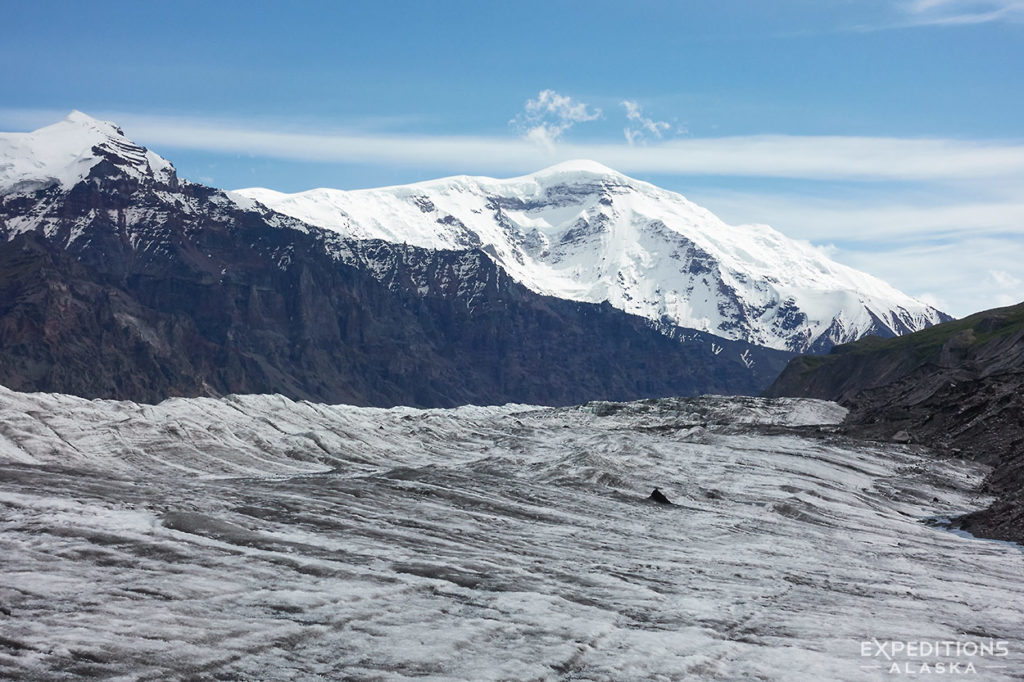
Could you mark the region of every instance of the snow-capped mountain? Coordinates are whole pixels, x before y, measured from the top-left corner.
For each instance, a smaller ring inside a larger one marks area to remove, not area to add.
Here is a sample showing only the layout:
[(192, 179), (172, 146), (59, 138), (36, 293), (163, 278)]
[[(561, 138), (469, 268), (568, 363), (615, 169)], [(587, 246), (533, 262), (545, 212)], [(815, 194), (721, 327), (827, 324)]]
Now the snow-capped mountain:
[(870, 334), (897, 336), (950, 318), (876, 278), (832, 261), (812, 245), (792, 240), (766, 225), (732, 226), (678, 194), (638, 181), (592, 161), (573, 161), (510, 180), (460, 176), (409, 185), (357, 191), (318, 189), (291, 195), (256, 187), (237, 192), (289, 216), (357, 238), (376, 238), (435, 249), (482, 248), (515, 279), (536, 292), (577, 301), (601, 302), (660, 323), (699, 329), (727, 338), (790, 351), (820, 350)]
[[(116, 123), (99, 120), (77, 110), (58, 122), (29, 133), (0, 133), (0, 236), (8, 240), (21, 233), (38, 232), (68, 248), (77, 242), (88, 226), (104, 218), (107, 229), (88, 235), (93, 239), (115, 238), (136, 248), (150, 240), (160, 241), (167, 231), (165, 224), (172, 213), (179, 212), (197, 220), (203, 215), (222, 220), (235, 211), (257, 212), (269, 225), (308, 232), (308, 226), (296, 219), (256, 206), (252, 200), (179, 179), (172, 162), (130, 140)], [(160, 257), (159, 244), (149, 243), (143, 251), (151, 251), (149, 257)], [(83, 202), (89, 193), (106, 196), (104, 201)], [(62, 210), (69, 202), (73, 211)]]
[(569, 404), (592, 399), (618, 399), (707, 393), (754, 394), (770, 385), (791, 354), (680, 327), (656, 329), (650, 321), (609, 306), (542, 296), (515, 281), (481, 249), (439, 250), (375, 240), (355, 240), (274, 211), (249, 198), (177, 178), (171, 163), (129, 140), (117, 126), (76, 112), (60, 122), (31, 133), (0, 134), (0, 384), (21, 390), (66, 392), (86, 396), (158, 401), (170, 395), (222, 395), (228, 393), (281, 393), (291, 397), (368, 405), (444, 406), (514, 402)]
[(138, 180), (150, 174), (166, 183), (172, 183), (175, 175), (172, 163), (128, 139), (116, 124), (96, 119), (78, 111), (73, 111), (63, 120), (30, 133), (0, 133), (0, 194), (28, 193), (57, 186), (70, 188), (88, 176), (97, 165), (105, 161), (117, 167), (126, 175)]

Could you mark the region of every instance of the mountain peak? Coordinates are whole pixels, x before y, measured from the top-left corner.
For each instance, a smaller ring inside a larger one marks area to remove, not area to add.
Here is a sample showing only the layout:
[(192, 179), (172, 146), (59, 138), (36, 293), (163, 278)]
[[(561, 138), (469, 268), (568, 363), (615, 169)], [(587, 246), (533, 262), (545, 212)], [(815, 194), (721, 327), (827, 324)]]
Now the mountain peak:
[(922, 328), (945, 319), (940, 312), (873, 277), (831, 261), (816, 250), (766, 227), (732, 226), (678, 194), (637, 181), (593, 160), (572, 160), (515, 179), (465, 178), (354, 192), (328, 190), (292, 195), (243, 189), (238, 192), (299, 220), (359, 239), (378, 239), (435, 249), (483, 248), (511, 277), (537, 293), (593, 303), (605, 301), (623, 311), (648, 318), (655, 324), (695, 329), (726, 338), (791, 351), (819, 350), (869, 334), (892, 335)]
[(114, 123), (95, 118), (78, 110), (72, 110), (65, 118), (58, 122), (27, 133), (0, 133), (0, 191), (7, 193), (26, 193), (57, 186), (69, 188), (87, 177), (95, 166), (104, 160), (109, 160), (126, 172), (137, 177), (154, 174), (161, 182), (174, 182), (173, 166), (167, 161), (127, 138), (121, 128)]
[(54, 125), (71, 124), (84, 128), (119, 136), (124, 138), (124, 134), (119, 126), (112, 122), (98, 119), (91, 116), (79, 110), (72, 110), (62, 121)]
[(596, 161), (583, 159), (565, 161), (546, 168), (532, 174), (535, 177), (543, 177), (557, 175), (575, 174), (584, 175), (613, 176), (621, 176), (622, 174), (615, 170)]

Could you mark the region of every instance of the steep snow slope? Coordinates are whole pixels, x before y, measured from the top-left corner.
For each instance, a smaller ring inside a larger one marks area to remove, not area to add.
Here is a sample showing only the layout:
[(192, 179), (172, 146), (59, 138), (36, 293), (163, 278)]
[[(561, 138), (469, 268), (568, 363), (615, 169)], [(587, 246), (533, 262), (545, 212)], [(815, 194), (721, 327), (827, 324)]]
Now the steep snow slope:
[[(1019, 680), (1024, 669), (1023, 555), (1018, 547), (962, 537), (921, 522), (931, 516), (960, 514), (983, 502), (974, 492), (983, 470), (953, 459), (932, 460), (904, 447), (860, 445), (799, 424), (836, 423), (845, 411), (823, 401), (739, 399), (662, 400), (553, 409), (517, 406), (421, 411), (330, 406), (266, 396), (171, 400), (156, 406), (0, 390), (0, 677), (14, 679), (312, 679), (871, 680), (889, 678), (889, 665), (973, 664), (977, 680)], [(1005, 656), (882, 657), (873, 641), (1005, 644)], [(643, 500), (656, 485), (676, 504), (664, 507)]]
[(358, 191), (319, 189), (291, 195), (257, 187), (236, 192), (287, 215), (358, 238), (376, 238), (433, 248), (483, 248), (516, 279), (537, 292), (588, 302), (609, 301), (613, 306), (644, 317), (773, 348), (800, 351), (823, 348), (874, 333), (882, 335), (903, 334), (949, 318), (873, 277), (832, 261), (812, 246), (789, 239), (766, 225), (730, 226), (680, 195), (628, 177), (592, 161), (567, 162), (527, 176), (505, 180), (460, 176), (410, 185)]
[(63, 120), (30, 133), (0, 133), (0, 194), (27, 193), (57, 185), (67, 189), (86, 178), (95, 166), (105, 160), (113, 164), (136, 180), (152, 173), (159, 180), (168, 182), (174, 173), (172, 165), (160, 156), (128, 140), (116, 124), (95, 119), (79, 111), (74, 111)]

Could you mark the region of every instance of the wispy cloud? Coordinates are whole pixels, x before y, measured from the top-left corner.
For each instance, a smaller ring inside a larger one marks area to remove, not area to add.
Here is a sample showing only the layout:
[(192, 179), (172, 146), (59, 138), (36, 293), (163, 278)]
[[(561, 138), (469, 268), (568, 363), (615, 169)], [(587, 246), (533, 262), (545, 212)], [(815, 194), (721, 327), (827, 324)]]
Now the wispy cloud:
[(1024, 1), (1020, 0), (911, 0), (902, 4), (903, 11), (910, 17), (912, 22), (918, 25), (961, 25), (985, 23), (997, 21), (1024, 21)]
[(544, 132), (545, 147), (538, 146), (532, 137), (521, 139), (504, 137), (285, 132), (200, 121), (124, 115), (115, 117), (129, 135), (154, 148), (178, 148), (237, 153), (296, 160), (440, 168), (449, 167), (455, 172), (529, 172), (549, 163), (589, 157), (624, 172), (870, 181), (887, 180), (975, 180), (1012, 177), (1024, 182), (1024, 143), (1009, 142), (833, 136), (794, 136), (776, 135), (675, 139), (645, 146), (603, 143), (583, 144), (557, 141)]
[(796, 194), (708, 190), (696, 193), (691, 197), (731, 222), (760, 222), (772, 224), (788, 235), (820, 243), (838, 241), (845, 247), (897, 247), (925, 242), (950, 242), (965, 238), (998, 238), (1010, 234), (1024, 236), (1024, 187), (1018, 195), (985, 200), (946, 196), (940, 190), (916, 196), (916, 201), (895, 202), (877, 197), (859, 197), (855, 199), (825, 198)]
[(787, 235), (821, 245), (831, 258), (874, 275), (944, 311), (959, 316), (985, 309), (1024, 301), (1024, 281), (1018, 275), (1024, 252), (1024, 187), (1015, 195), (984, 201), (952, 197), (937, 190), (916, 196), (916, 202), (891, 202), (879, 197), (859, 196), (855, 199), (825, 198), (804, 195), (708, 191), (692, 193), (690, 197), (731, 223), (769, 223)]
[(584, 103), (550, 89), (545, 89), (539, 93), (536, 99), (531, 99), (526, 102), (523, 112), (510, 122), (516, 126), (527, 140), (541, 145), (550, 151), (554, 149), (554, 144), (562, 138), (563, 134), (578, 123), (596, 120), (601, 117), (601, 110), (596, 108), (592, 110)]
[(840, 249), (833, 253), (832, 257), (853, 267), (870, 272), (904, 291), (956, 316), (963, 316), (977, 311), (1024, 302), (1024, 282), (1009, 273), (1018, 272), (1024, 255), (1024, 239), (968, 238), (949, 243), (908, 245), (899, 248), (876, 251)]
[[(345, 131), (303, 132), (276, 129), (242, 121), (151, 116), (114, 112), (94, 112), (95, 116), (117, 121), (131, 138), (158, 151), (178, 149), (234, 153), (290, 160), (452, 169), (453, 173), (526, 173), (558, 161), (590, 158), (627, 173), (810, 179), (814, 180), (995, 182), (1020, 186), (1024, 181), (1024, 143), (1017, 141), (985, 141), (875, 137), (768, 135), (660, 140), (640, 147), (622, 143), (573, 143), (545, 134), (546, 146), (538, 146), (533, 138), (456, 135), (416, 135)], [(571, 99), (549, 96), (531, 100), (536, 111), (558, 112), (565, 125), (593, 119), (599, 112)], [(40, 113), (0, 109), (0, 121), (28, 120)], [(64, 113), (43, 119), (43, 123), (51, 123)]]
[(959, 27), (992, 23), (1024, 23), (1024, 0), (889, 0), (881, 5), (881, 12), (871, 20), (838, 28), (842, 32), (870, 32), (931, 27)]
[(671, 124), (664, 121), (658, 121), (644, 115), (640, 104), (633, 100), (625, 100), (620, 103), (626, 110), (627, 120), (631, 123), (623, 131), (628, 144), (632, 146), (647, 139), (649, 135), (660, 140), (664, 133), (671, 129)]

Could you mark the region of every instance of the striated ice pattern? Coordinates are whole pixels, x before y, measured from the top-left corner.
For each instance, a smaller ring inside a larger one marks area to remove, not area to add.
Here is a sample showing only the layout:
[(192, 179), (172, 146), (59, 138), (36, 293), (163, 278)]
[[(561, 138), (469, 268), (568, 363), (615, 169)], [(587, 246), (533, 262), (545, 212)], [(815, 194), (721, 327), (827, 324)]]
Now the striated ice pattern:
[[(46, 680), (86, 677), (125, 679), (594, 680), (897, 680), (861, 649), (866, 640), (1003, 640), (1008, 655), (974, 660), (980, 680), (1022, 679), (1024, 675), (1024, 555), (1017, 546), (962, 537), (925, 522), (978, 508), (987, 501), (976, 492), (985, 470), (954, 459), (937, 459), (907, 447), (856, 443), (834, 433), (844, 409), (820, 401), (725, 398), (598, 403), (573, 408), (467, 407), (450, 410), (376, 409), (321, 405), (268, 396), (170, 400), (155, 406), (44, 394), (20, 394), (2, 389), (0, 407), (0, 678)], [(655, 486), (675, 504), (666, 507), (644, 501)]]

